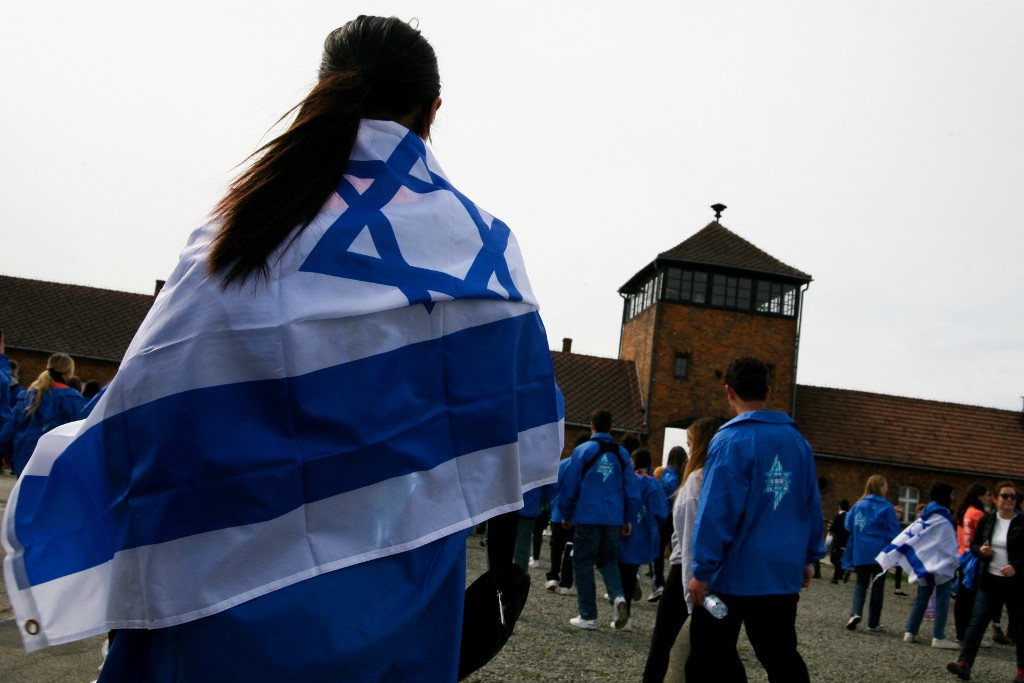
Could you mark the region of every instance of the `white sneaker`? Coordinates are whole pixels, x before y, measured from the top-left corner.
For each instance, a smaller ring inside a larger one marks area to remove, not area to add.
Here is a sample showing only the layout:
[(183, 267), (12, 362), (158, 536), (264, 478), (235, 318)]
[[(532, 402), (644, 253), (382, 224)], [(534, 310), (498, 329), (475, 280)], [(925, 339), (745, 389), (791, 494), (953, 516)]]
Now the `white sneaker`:
[(613, 626), (617, 629), (623, 629), (628, 621), (629, 617), (627, 604), (624, 597), (617, 597), (614, 602), (613, 607)]
[[(631, 632), (635, 630), (631, 619), (627, 619), (625, 626), (618, 630), (628, 631)], [(610, 627), (615, 628), (615, 622), (611, 622)]]
[(562, 595), (571, 595), (572, 589), (568, 587), (559, 587), (558, 592)]
[(994, 642), (991, 638), (986, 638), (981, 641), (979, 646), (983, 648), (989, 648), (993, 647)]
[(531, 558), (528, 564), (530, 568), (538, 568), (540, 567), (540, 563), (539, 559)]
[(596, 620), (592, 620), (584, 619), (577, 615), (569, 620), (570, 625), (585, 630), (597, 630), (598, 626)]
[[(909, 632), (905, 632), (903, 638), (903, 642), (908, 643), (915, 643), (915, 635)], [(935, 642), (933, 638), (933, 643)]]
[(659, 601), (663, 593), (663, 587), (657, 587), (648, 598), (647, 601), (653, 603)]
[(555, 592), (558, 586), (558, 581), (553, 579), (547, 581), (545, 585), (545, 590), (549, 592)]
[(959, 650), (959, 645), (955, 642), (944, 639), (933, 638), (931, 642), (931, 647), (933, 648), (949, 650)]

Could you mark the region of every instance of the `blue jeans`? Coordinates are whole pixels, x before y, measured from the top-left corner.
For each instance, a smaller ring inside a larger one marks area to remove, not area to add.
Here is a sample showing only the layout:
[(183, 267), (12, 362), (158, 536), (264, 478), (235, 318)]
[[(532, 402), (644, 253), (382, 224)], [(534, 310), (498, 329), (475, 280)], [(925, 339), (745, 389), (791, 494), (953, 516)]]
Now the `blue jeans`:
[(577, 593), (577, 599), (580, 618), (591, 620), (597, 619), (596, 590), (594, 575), (594, 566), (600, 571), (610, 599), (614, 604), (615, 599), (624, 597), (617, 561), (617, 547), (621, 527), (608, 525), (580, 525), (575, 528), (573, 555), (573, 563)]
[[(874, 576), (881, 572), (880, 565), (864, 565), (855, 567), (857, 579), (853, 594), (853, 600), (851, 610), (851, 615), (863, 615), (863, 609), (869, 585)], [(867, 624), (870, 627), (878, 626), (882, 609), (886, 582), (885, 577), (881, 577), (871, 585), (871, 591)]]
[(536, 518), (519, 517), (517, 522), (516, 535), (513, 557), (513, 562), (524, 570), (529, 572), (529, 564), (531, 553), (533, 530)]
[(947, 622), (950, 598), (954, 581), (951, 580), (937, 586), (918, 585), (917, 595), (909, 614), (905, 630), (913, 635), (917, 635), (931, 596), (934, 591), (935, 597), (935, 613), (933, 625), (933, 637), (937, 639), (945, 639), (945, 627)]

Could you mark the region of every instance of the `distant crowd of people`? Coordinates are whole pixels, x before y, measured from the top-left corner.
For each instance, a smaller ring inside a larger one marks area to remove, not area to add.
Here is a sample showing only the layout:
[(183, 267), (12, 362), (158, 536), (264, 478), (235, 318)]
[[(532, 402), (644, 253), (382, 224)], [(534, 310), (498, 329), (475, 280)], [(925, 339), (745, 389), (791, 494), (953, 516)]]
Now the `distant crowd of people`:
[[(946, 665), (947, 670), (962, 680), (969, 680), (978, 649), (1016, 642), (1017, 667), (1013, 683), (1024, 683), (1024, 639), (1019, 632), (1022, 622), (1022, 592), (1017, 573), (1024, 568), (1024, 519), (1019, 508), (1023, 497), (1014, 482), (1002, 481), (990, 490), (982, 484), (972, 484), (953, 512), (953, 486), (940, 481), (931, 488), (929, 504), (918, 506), (913, 522), (901, 530), (901, 520), (896, 507), (886, 499), (889, 484), (878, 474), (868, 477), (863, 496), (852, 508), (845, 499), (830, 526), (831, 558), (836, 567), (832, 584), (854, 572), (857, 579), (846, 629), (853, 631), (863, 619), (865, 600), (868, 604), (867, 629), (881, 634), (887, 630), (880, 622), (886, 587), (885, 574), (892, 567), (903, 569), (918, 587), (904, 627), (903, 642), (916, 643), (923, 620), (932, 620), (931, 648), (958, 650), (957, 658)], [(955, 641), (945, 637), (950, 601), (954, 602)], [(1003, 630), (1001, 617), (1005, 606), (1008, 627)], [(896, 595), (905, 595), (897, 583)], [(991, 623), (992, 638), (985, 637)]]
[[(1017, 642), (1018, 660), (1015, 683), (1024, 683), (1021, 590), (1015, 577), (1024, 557), (1019, 506), (1022, 497), (1014, 483), (1002, 481), (991, 490), (979, 483), (969, 488), (959, 506), (953, 507), (954, 486), (938, 481), (905, 523), (901, 507), (888, 501), (889, 483), (880, 474), (870, 475), (856, 504), (842, 500), (824, 538), (819, 496), (810, 449), (786, 415), (764, 409), (766, 378), (757, 359), (738, 359), (726, 375), (726, 390), (737, 417), (727, 423), (713, 416), (695, 420), (686, 431), (687, 449), (673, 447), (664, 466), (651, 470), (651, 454), (629, 435), (618, 446), (611, 436), (611, 414), (600, 410), (591, 417), (591, 434), (578, 439), (571, 457), (562, 460), (557, 483), (534, 492), (522, 512), (517, 561), (523, 568), (539, 566), (540, 537), (550, 511), (550, 567), (546, 574), (545, 590), (570, 595), (575, 584), (578, 613), (569, 624), (588, 631), (600, 628), (594, 570), (603, 578), (612, 629), (632, 630), (631, 603), (641, 598), (645, 565), (651, 583), (649, 600), (658, 604), (643, 681), (664, 681), (672, 648), (683, 625), (691, 619), (691, 648), (686, 664), (687, 680), (746, 681), (746, 676), (734, 646), (742, 624), (771, 682), (809, 680), (795, 643), (796, 596), (820, 571), (818, 560), (827, 554), (833, 567), (830, 584), (856, 580), (846, 629), (856, 630), (866, 615), (869, 632), (886, 633), (881, 621), (888, 573), (895, 574), (894, 595), (905, 596), (903, 577), (917, 586), (902, 633), (905, 644), (918, 643), (923, 621), (931, 622), (930, 647), (960, 652), (946, 669), (966, 681), (979, 648)], [(946, 629), (952, 602), (956, 636), (947, 638)], [(667, 577), (656, 561), (669, 555)]]
[(21, 474), (42, 435), (61, 425), (85, 417), (91, 407), (90, 401), (102, 391), (99, 383), (93, 380), (83, 381), (75, 375), (75, 362), (67, 353), (54, 353), (49, 357), (46, 369), (25, 389), (20, 384), (18, 363), (6, 357), (3, 333), (0, 331), (0, 473), (5, 468), (17, 476)]

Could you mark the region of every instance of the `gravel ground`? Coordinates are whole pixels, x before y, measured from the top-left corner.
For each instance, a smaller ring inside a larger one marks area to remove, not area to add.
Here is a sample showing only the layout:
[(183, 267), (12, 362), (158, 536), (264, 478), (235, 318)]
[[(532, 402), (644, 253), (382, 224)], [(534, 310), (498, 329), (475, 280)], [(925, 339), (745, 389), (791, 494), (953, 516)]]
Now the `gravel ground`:
[[(502, 652), (486, 666), (466, 680), (478, 683), (525, 681), (637, 681), (641, 679), (657, 605), (646, 602), (648, 587), (644, 585), (645, 599), (634, 605), (633, 614), (634, 632), (617, 632), (608, 626), (612, 613), (607, 603), (599, 601), (599, 631), (580, 631), (567, 623), (577, 613), (575, 597), (543, 591), (548, 560), (546, 543), (541, 568), (531, 569), (532, 591), (512, 637)], [(931, 622), (922, 622), (923, 645), (902, 643), (903, 629), (913, 598), (894, 596), (891, 579), (887, 588), (882, 623), (889, 632), (878, 634), (866, 631), (864, 622), (853, 632), (845, 630), (854, 583), (831, 585), (827, 578), (814, 581), (801, 597), (797, 624), (801, 653), (809, 669), (811, 681), (851, 683), (865, 682), (958, 681), (956, 677), (946, 672), (945, 664), (956, 657), (957, 652), (930, 648)], [(1014, 647), (997, 645), (980, 651), (972, 673), (972, 681), (1010, 683), (1015, 675)], [(485, 556), (477, 535), (469, 538), (467, 579), (471, 581), (485, 570)], [(750, 681), (768, 681), (744, 635), (740, 636), (739, 650)], [(680, 636), (667, 681), (683, 681), (679, 662), (685, 655), (685, 635)], [(946, 637), (955, 636), (950, 612)], [(832, 569), (823, 564), (823, 574), (830, 578)], [(916, 585), (904, 586), (908, 593), (915, 594)], [(598, 593), (603, 593), (603, 583), (597, 578)]]
[[(600, 630), (583, 632), (568, 625), (568, 620), (577, 614), (575, 597), (543, 591), (547, 558), (543, 558), (544, 568), (530, 570), (534, 586), (513, 636), (499, 656), (467, 680), (477, 683), (532, 681), (640, 681), (657, 607), (643, 599), (633, 607), (634, 632), (617, 632), (607, 626), (611, 616), (608, 604), (599, 602)], [(882, 622), (890, 631), (879, 635), (861, 628), (850, 633), (845, 627), (854, 584), (832, 585), (825, 579), (813, 581), (802, 597), (798, 612), (799, 648), (810, 670), (812, 682), (877, 683), (912, 681), (957, 681), (944, 667), (957, 653), (902, 642), (903, 627), (912, 599), (893, 596), (891, 581), (887, 590)], [(96, 677), (100, 637), (24, 655), (4, 590), (0, 584), (0, 681), (15, 680), (25, 683), (86, 683)], [(981, 683), (1010, 683), (1014, 674), (1014, 654), (1012, 646), (998, 646), (980, 651), (971, 680)], [(469, 582), (485, 570), (485, 555), (478, 536), (471, 535), (467, 547)], [(745, 637), (741, 635), (739, 648), (751, 682), (767, 680)], [(683, 681), (678, 663), (685, 655), (685, 628), (667, 681)], [(922, 632), (930, 635), (930, 622), (924, 622)], [(953, 635), (951, 614), (947, 635)], [(826, 576), (831, 576), (831, 568), (822, 566)], [(598, 577), (598, 591), (603, 593), (603, 585)]]

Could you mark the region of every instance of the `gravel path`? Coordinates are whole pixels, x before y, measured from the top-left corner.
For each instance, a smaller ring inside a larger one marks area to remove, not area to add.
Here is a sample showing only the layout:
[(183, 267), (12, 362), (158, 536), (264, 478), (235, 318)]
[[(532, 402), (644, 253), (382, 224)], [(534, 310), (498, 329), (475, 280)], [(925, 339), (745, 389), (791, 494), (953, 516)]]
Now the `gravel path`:
[[(541, 569), (531, 569), (532, 591), (514, 634), (502, 652), (485, 667), (466, 680), (478, 683), (525, 681), (638, 681), (641, 677), (657, 606), (644, 600), (633, 604), (634, 632), (616, 632), (607, 625), (611, 618), (608, 604), (599, 601), (599, 631), (580, 631), (567, 623), (577, 613), (575, 597), (543, 591), (548, 551), (545, 543)], [(868, 632), (862, 626), (852, 632), (845, 630), (854, 583), (831, 585), (827, 579), (815, 580), (803, 594), (798, 611), (799, 649), (809, 668), (812, 681), (848, 683), (894, 683), (908, 681), (958, 681), (944, 669), (947, 662), (955, 658), (957, 652), (930, 648), (931, 622), (923, 622), (921, 633), (928, 636), (924, 644), (903, 644), (903, 629), (913, 598), (894, 596), (891, 579), (887, 588), (882, 623), (889, 631), (879, 634)], [(972, 673), (972, 681), (1010, 683), (1015, 673), (1014, 647), (997, 645), (980, 651)], [(473, 535), (469, 538), (467, 579), (471, 581), (485, 570), (484, 549), (479, 545), (480, 536)], [(744, 635), (740, 637), (740, 652), (751, 682), (768, 680)], [(684, 680), (674, 658), (667, 681)], [(955, 635), (950, 612), (946, 637)], [(684, 643), (678, 644), (674, 657), (684, 652)], [(831, 568), (823, 564), (823, 575), (831, 577)], [(905, 586), (908, 593), (915, 594), (916, 585)], [(597, 578), (598, 593), (603, 593), (603, 583)]]

